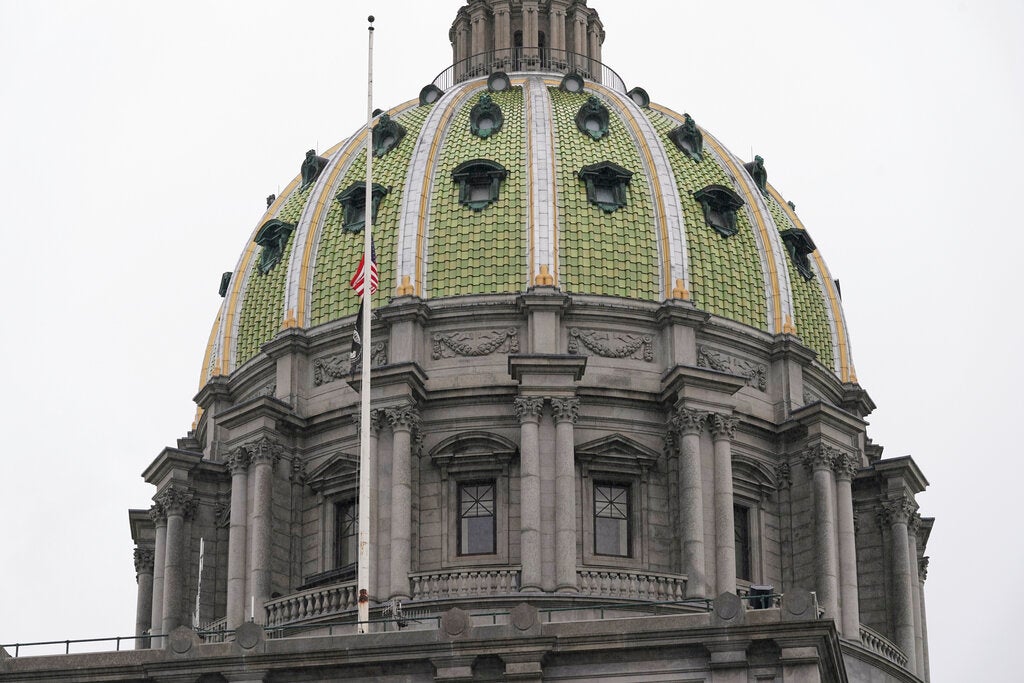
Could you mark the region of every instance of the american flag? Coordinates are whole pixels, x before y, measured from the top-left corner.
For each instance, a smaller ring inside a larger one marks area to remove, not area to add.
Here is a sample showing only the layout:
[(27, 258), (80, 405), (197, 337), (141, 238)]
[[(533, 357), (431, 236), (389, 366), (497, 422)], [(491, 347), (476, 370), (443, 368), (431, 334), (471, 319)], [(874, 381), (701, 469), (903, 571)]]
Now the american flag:
[[(364, 292), (365, 270), (365, 253), (360, 259), (357, 269), (350, 282), (351, 287), (355, 290), (358, 296), (362, 297)], [(371, 295), (377, 291), (379, 283), (379, 274), (376, 259), (375, 246), (371, 241), (370, 291)]]

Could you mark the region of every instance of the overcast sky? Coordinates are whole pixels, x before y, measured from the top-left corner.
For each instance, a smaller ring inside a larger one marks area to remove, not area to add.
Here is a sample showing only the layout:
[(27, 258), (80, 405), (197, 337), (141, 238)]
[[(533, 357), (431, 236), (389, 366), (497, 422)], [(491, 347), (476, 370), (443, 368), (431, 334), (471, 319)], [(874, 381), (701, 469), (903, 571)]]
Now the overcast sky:
[[(3, 202), (0, 280), (7, 307), (2, 336), (3, 466), (0, 470), (0, 643), (132, 634), (136, 591), (127, 508), (149, 508), (153, 489), (141, 480), (142, 469), (190, 428), (202, 355), (217, 308), (220, 273), (231, 270), (265, 208), (264, 197), (282, 189), (298, 171), (305, 149), (323, 150), (354, 133), (365, 119), (366, 14), (376, 14), (375, 106), (386, 108), (410, 99), (452, 60), (447, 32), (461, 0), (306, 2), (133, 2), (0, 0), (0, 185)], [(936, 517), (926, 591), (933, 682), (1015, 679), (1024, 564), (1018, 509), (1022, 471), (1019, 436), (1024, 378), (1019, 272), (1024, 229), (1016, 203), (1024, 180), (1024, 3), (1014, 0), (864, 0), (856, 2), (591, 0), (607, 28), (603, 60), (660, 104), (687, 113), (741, 157), (764, 156), (771, 183), (793, 203), (842, 288), (859, 381), (878, 404), (868, 432), (889, 457), (912, 454), (932, 485), (919, 499), (922, 515)]]

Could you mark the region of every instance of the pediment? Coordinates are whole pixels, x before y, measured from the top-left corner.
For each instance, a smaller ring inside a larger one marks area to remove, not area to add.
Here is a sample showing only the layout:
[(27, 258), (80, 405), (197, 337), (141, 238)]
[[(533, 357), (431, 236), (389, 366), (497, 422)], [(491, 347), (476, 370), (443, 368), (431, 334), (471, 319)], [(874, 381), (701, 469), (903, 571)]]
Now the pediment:
[(616, 433), (576, 446), (576, 458), (588, 462), (593, 466), (618, 468), (627, 467), (631, 469), (648, 469), (655, 466), (661, 454), (660, 453), (621, 434)]
[(326, 494), (358, 486), (359, 456), (345, 453), (340, 453), (330, 458), (308, 475), (306, 482), (308, 486), (318, 493)]
[(433, 463), (445, 471), (458, 470), (477, 470), (503, 468), (518, 454), (518, 445), (508, 439), (490, 432), (473, 431), (459, 433), (442, 441), (431, 451), (430, 456)]

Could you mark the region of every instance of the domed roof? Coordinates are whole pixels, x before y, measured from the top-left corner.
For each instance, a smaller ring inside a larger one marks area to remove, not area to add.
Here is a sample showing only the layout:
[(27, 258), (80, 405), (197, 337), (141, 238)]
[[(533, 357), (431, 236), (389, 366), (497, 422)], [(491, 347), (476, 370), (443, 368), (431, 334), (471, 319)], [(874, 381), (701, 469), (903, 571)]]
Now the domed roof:
[[(442, 298), (520, 293), (534, 286), (553, 286), (567, 293), (658, 302), (669, 299), (689, 300), (696, 308), (766, 334), (794, 333), (817, 354), (817, 360), (844, 381), (855, 381), (838, 289), (795, 211), (768, 181), (761, 159), (746, 164), (686, 115), (648, 101), (643, 90), (626, 91), (618, 77), (592, 80), (563, 65), (531, 65), (528, 70), (489, 71), (475, 77), (450, 69), (416, 98), (382, 113), (375, 122), (373, 177), (378, 204), (373, 230), (381, 283), (373, 304), (378, 308), (396, 297)], [(259, 349), (283, 328), (351, 324), (359, 299), (348, 284), (361, 254), (365, 134), (363, 130), (318, 155), (309, 152), (302, 170), (267, 207), (222, 293), (225, 298), (208, 346), (201, 379), (231, 372), (259, 354)]]

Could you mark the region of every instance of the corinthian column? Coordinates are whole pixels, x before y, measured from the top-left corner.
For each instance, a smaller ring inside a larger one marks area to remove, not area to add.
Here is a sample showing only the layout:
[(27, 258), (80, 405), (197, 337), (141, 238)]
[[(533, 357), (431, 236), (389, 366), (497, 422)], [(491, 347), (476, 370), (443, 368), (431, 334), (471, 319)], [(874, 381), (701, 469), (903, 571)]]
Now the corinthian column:
[(705, 413), (682, 408), (671, 418), (671, 427), (679, 438), (680, 447), (679, 458), (679, 507), (680, 513), (681, 565), (687, 577), (686, 597), (707, 597), (707, 586), (704, 541), (703, 496), (702, 470), (699, 444), (701, 432), (707, 417)]
[(857, 468), (857, 460), (848, 454), (840, 454), (833, 463), (836, 482), (836, 503), (840, 580), (839, 582), (842, 620), (840, 626), (841, 633), (849, 640), (859, 640), (859, 606), (854, 517), (851, 486), (852, 477)]
[(924, 584), (927, 578), (927, 571), (929, 562), (929, 558), (926, 556), (919, 559), (919, 578), (920, 594), (919, 599), (922, 631), (923, 651), (923, 668), (921, 672), (921, 677), (926, 681), (930, 681), (930, 671), (928, 645), (927, 620), (924, 590)]
[(387, 416), (393, 431), (391, 519), (390, 576), (390, 598), (402, 600), (406, 600), (410, 598), (409, 575), (411, 568), (411, 505), (412, 501), (411, 448), (413, 432), (418, 429), (420, 420), (418, 412), (414, 406), (405, 406), (387, 411)]
[(579, 407), (579, 400), (575, 398), (558, 399), (554, 398), (551, 403), (556, 426), (555, 491), (555, 557), (556, 591), (573, 592), (578, 590), (576, 580), (576, 514), (574, 448), (574, 425), (578, 417)]
[(157, 496), (158, 504), (166, 511), (167, 519), (163, 585), (162, 634), (168, 634), (182, 623), (183, 604), (185, 592), (186, 551), (184, 533), (184, 520), (194, 509), (195, 501), (191, 491), (179, 485), (171, 484)]
[(521, 570), (520, 591), (542, 591), (541, 540), (541, 485), (539, 447), (539, 423), (543, 402), (543, 398), (533, 397), (521, 397), (514, 400), (514, 409), (520, 421), (520, 506), (521, 512), (520, 554)]
[(251, 515), (252, 526), (250, 556), (251, 595), (250, 605), (255, 605), (253, 619), (258, 624), (266, 624), (266, 612), (264, 605), (271, 597), (271, 577), (272, 507), (274, 467), (282, 452), (282, 446), (268, 438), (264, 437), (246, 446), (254, 479), (253, 508)]
[(249, 456), (245, 448), (239, 447), (228, 455), (226, 462), (232, 476), (228, 548), (226, 624), (228, 630), (236, 630), (245, 620), (245, 613), (248, 602), (246, 594), (247, 526), (247, 508)]
[(834, 522), (835, 514), (835, 486), (832, 470), (833, 464), (840, 453), (835, 449), (824, 444), (818, 444), (808, 449), (804, 455), (804, 465), (811, 474), (813, 483), (815, 538), (815, 579), (818, 602), (825, 610), (826, 616), (835, 620), (837, 624), (841, 624), (838, 605), (838, 571), (836, 530)]
[(882, 521), (890, 527), (892, 553), (893, 595), (892, 612), (896, 643), (908, 658), (907, 667), (912, 673), (917, 673), (916, 641), (911, 572), (912, 566), (910, 562), (908, 523), (916, 508), (905, 496), (883, 503)]
[[(165, 568), (167, 519), (165, 509), (158, 503), (150, 508), (149, 513), (155, 527), (154, 561), (151, 616), (150, 623), (150, 633), (162, 633), (164, 582), (164, 572)], [(151, 640), (150, 646), (161, 646), (160, 640)]]
[(134, 550), (134, 559), (137, 583), (137, 608), (135, 636), (136, 634), (135, 649), (147, 649), (149, 645), (148, 639), (144, 637), (151, 626), (154, 564), (154, 549), (146, 547), (137, 546)]
[(716, 593), (736, 593), (735, 531), (733, 501), (733, 480), (731, 460), (731, 445), (738, 419), (724, 414), (712, 413), (710, 417), (710, 425), (714, 446), (714, 496), (716, 547)]
[(923, 633), (922, 629), (923, 621), (921, 609), (921, 590), (919, 573), (918, 548), (917, 534), (921, 523), (921, 516), (915, 511), (908, 520), (908, 548), (910, 572), (915, 638), (915, 648), (914, 653), (916, 660), (916, 671), (920, 673), (924, 672), (924, 654)]

